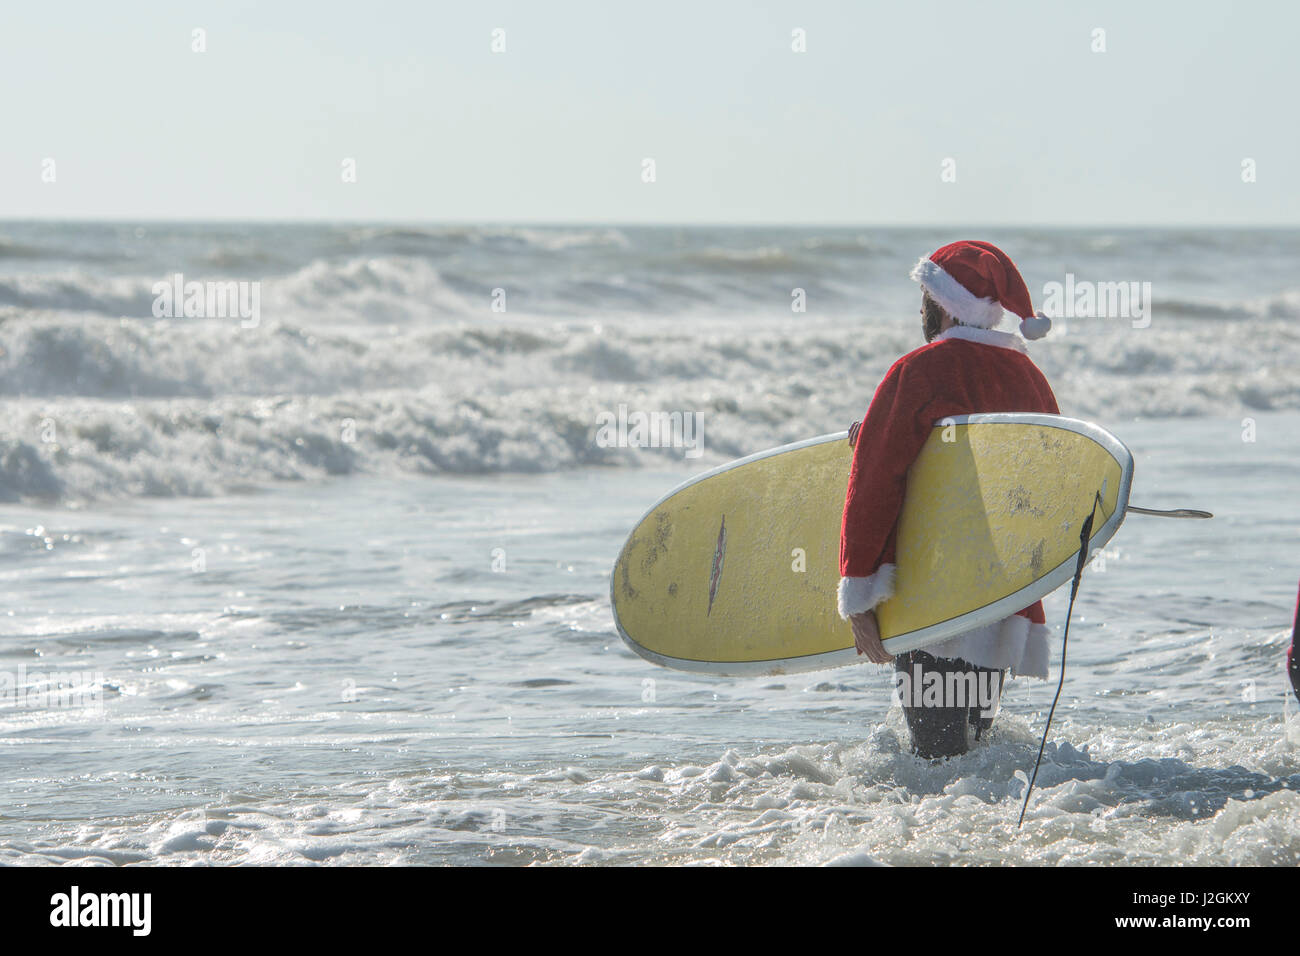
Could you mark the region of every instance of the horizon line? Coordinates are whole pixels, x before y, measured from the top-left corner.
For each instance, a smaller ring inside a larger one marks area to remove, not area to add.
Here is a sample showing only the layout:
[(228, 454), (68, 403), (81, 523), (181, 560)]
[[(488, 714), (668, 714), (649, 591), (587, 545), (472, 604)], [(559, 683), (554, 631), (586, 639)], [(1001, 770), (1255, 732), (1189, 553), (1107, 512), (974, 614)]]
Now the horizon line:
[(493, 218), (463, 219), (327, 217), (304, 218), (292, 217), (188, 217), (56, 216), (46, 217), (0, 216), (0, 224), (116, 224), (131, 223), (181, 225), (414, 225), (448, 227), (525, 226), (544, 228), (665, 228), (678, 227), (727, 229), (760, 228), (909, 229), (944, 229), (967, 228), (1000, 229), (1216, 229), (1300, 229), (1300, 223), (1235, 221), (1219, 222), (1136, 221), (1114, 222), (1087, 221), (1048, 223), (1037, 222), (867, 221), (837, 220), (731, 220), (609, 220), (587, 219)]

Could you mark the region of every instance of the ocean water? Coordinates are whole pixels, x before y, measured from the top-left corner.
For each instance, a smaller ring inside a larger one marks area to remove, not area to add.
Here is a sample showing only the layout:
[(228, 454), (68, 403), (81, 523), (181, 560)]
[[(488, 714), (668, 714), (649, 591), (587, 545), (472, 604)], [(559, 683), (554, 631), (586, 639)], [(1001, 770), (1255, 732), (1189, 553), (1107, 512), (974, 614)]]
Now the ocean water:
[[(1111, 428), (1135, 453), (1134, 504), (1213, 510), (1208, 523), (1131, 516), (1084, 580), (1074, 617), (1064, 693), (1023, 830), (1014, 824), (1055, 682), (1011, 681), (993, 737), (963, 758), (930, 764), (911, 757), (888, 671), (868, 664), (784, 678), (714, 680), (652, 667), (622, 646), (609, 615), (608, 571), (629, 529), (649, 504), (692, 473), (735, 456), (845, 427), (861, 415), (887, 365), (920, 342), (911, 262), (955, 235), (936, 230), (2, 224), (0, 239), (0, 863), (631, 863), (1280, 864), (1300, 862), (1300, 716), (1286, 728), (1283, 663), (1298, 576), (1300, 357), (1300, 231), (1004, 230), (987, 235), (1015, 257), (1038, 301), (1046, 281), (1151, 282), (1150, 319), (1067, 317), (1030, 352), (1051, 379), (1064, 412)], [(705, 453), (598, 446), (596, 417), (619, 406), (702, 414)], [(153, 286), (179, 272), (188, 280), (260, 282), (260, 320), (153, 317)], [(1066, 595), (1045, 602), (1059, 642)], [(808, 311), (791, 312), (793, 288), (806, 290)]]

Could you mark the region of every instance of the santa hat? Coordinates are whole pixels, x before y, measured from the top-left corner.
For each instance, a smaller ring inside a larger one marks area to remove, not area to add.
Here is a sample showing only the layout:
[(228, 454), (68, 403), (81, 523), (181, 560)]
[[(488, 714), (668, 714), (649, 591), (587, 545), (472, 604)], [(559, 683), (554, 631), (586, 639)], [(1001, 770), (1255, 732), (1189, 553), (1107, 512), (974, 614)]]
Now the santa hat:
[(922, 258), (911, 272), (911, 277), (957, 321), (963, 325), (986, 329), (997, 326), (1005, 310), (1021, 318), (1020, 331), (1025, 338), (1037, 339), (1046, 335), (1051, 326), (1051, 320), (1040, 312), (1035, 315), (1028, 289), (1018, 270), (1008, 256), (989, 242), (962, 240), (942, 247), (927, 258)]

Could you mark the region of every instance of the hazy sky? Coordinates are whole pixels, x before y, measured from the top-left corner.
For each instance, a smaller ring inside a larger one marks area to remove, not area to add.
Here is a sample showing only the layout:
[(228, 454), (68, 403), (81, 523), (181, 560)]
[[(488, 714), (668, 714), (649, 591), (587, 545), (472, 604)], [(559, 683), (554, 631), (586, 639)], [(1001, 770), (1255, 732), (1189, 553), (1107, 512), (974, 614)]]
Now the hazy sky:
[[(1300, 66), (1295, 52), (1300, 6), (1294, 3), (794, 2), (547, 2), (104, 2), (7, 4), (0, 27), (0, 218), (253, 219), (1032, 224), (1218, 223), (1300, 224)], [(193, 29), (205, 29), (207, 52), (191, 52)], [(806, 30), (807, 52), (791, 51), (794, 29)], [(355, 158), (357, 182), (342, 182), (344, 159)], [(645, 158), (655, 160), (656, 183), (641, 181)], [(1257, 182), (1242, 182), (1242, 162), (1254, 160)], [(940, 180), (946, 159), (955, 161), (956, 182)], [(490, 49), (497, 28), (505, 31), (505, 53)], [(1096, 28), (1104, 29), (1105, 52), (1093, 52)], [(55, 182), (41, 181), (52, 159)]]

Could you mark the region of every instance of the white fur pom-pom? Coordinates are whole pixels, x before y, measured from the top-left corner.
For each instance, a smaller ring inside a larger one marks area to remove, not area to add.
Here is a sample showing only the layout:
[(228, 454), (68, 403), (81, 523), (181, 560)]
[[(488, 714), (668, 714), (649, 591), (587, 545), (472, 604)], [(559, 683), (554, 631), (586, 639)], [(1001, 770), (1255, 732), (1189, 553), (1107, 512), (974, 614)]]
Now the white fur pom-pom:
[(1043, 338), (1051, 328), (1051, 319), (1039, 310), (1034, 317), (1022, 319), (1020, 323), (1020, 331), (1024, 338), (1031, 340)]

